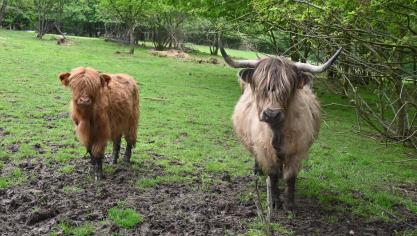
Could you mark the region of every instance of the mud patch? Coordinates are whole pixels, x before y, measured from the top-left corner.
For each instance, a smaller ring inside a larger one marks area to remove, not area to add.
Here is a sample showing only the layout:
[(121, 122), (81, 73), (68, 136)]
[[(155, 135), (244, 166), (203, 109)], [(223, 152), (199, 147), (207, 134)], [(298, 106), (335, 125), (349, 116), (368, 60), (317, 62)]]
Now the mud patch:
[(20, 145), (18, 144), (13, 144), (7, 147), (8, 152), (13, 153), (15, 153), (19, 151), (20, 147)]
[[(137, 189), (135, 183), (139, 179), (155, 173), (136, 171), (131, 167), (121, 164), (115, 165), (113, 173), (108, 173), (105, 180), (96, 183), (91, 176), (88, 160), (77, 160), (74, 173), (68, 174), (63, 174), (57, 171), (60, 165), (56, 162), (45, 163), (41, 158), (36, 164), (23, 164), (19, 166), (27, 175), (32, 177), (24, 186), (14, 187), (0, 192), (0, 223), (1, 227), (0, 234), (20, 235), (25, 234), (34, 235), (51, 232), (59, 222), (67, 222), (73, 225), (80, 225), (86, 222), (90, 222), (94, 224), (98, 233), (107, 235), (119, 232), (123, 233), (134, 234), (140, 230), (145, 233), (154, 235), (166, 233), (181, 234), (187, 232), (194, 235), (216, 235), (228, 232), (242, 233), (246, 231), (245, 218), (254, 216), (255, 212), (253, 204), (246, 204), (238, 203), (237, 194), (243, 186), (240, 179), (219, 185), (207, 190), (202, 190), (198, 184), (190, 185), (179, 184), (160, 186), (142, 191)], [(107, 219), (107, 210), (121, 203), (126, 207), (132, 208), (141, 213), (145, 219), (143, 223), (130, 230), (120, 229)], [(65, 186), (76, 186), (78, 191), (65, 191)], [(110, 165), (107, 161), (104, 165)]]
[(159, 51), (153, 49), (149, 50), (149, 53), (155, 56), (164, 57), (172, 57), (186, 59), (191, 60), (192, 58), (190, 55), (182, 51), (174, 49), (170, 49), (165, 51)]
[(37, 153), (42, 154), (46, 153), (46, 152), (42, 147), (40, 144), (36, 144), (32, 146), (33, 150), (35, 150)]
[(412, 199), (412, 201), (413, 201), (417, 202), (417, 183), (412, 183), (414, 184), (404, 184), (397, 186), (392, 186), (393, 189), (401, 194), (406, 197)]
[(295, 235), (394, 235), (394, 232), (400, 232), (411, 227), (407, 225), (407, 222), (389, 223), (381, 221), (368, 221), (349, 214), (326, 210), (315, 200), (303, 198), (305, 199), (296, 199), (297, 205), (293, 215), (283, 212), (279, 213), (275, 220), (281, 224), (294, 231)]
[(167, 159), (164, 155), (159, 154), (151, 150), (145, 152), (154, 159), (158, 160)]
[(10, 134), (10, 132), (9, 132), (4, 129), (0, 127), (0, 138), (4, 137)]
[[(112, 165), (113, 171), (107, 174), (103, 181), (97, 182), (93, 180), (88, 159), (78, 159), (71, 163), (75, 165), (74, 172), (67, 174), (56, 171), (62, 166), (57, 162), (36, 157), (37, 162), (29, 159), (27, 163), (20, 163), (19, 167), (29, 179), (23, 185), (0, 190), (0, 235), (32, 235), (47, 234), (53, 231), (59, 231), (57, 225), (62, 222), (72, 225), (82, 225), (86, 223), (93, 225), (97, 235), (123, 234), (128, 235), (209, 235), (242, 234), (248, 231), (248, 222), (256, 220), (256, 208), (253, 201), (244, 201), (240, 199), (242, 194), (252, 190), (248, 188), (254, 177), (233, 177), (227, 174), (211, 177), (218, 180), (214, 185), (204, 186), (198, 179), (190, 184), (180, 184), (159, 185), (140, 191), (136, 186), (136, 180), (165, 174), (151, 162), (142, 162), (139, 168), (127, 166), (122, 162), (116, 165)], [(296, 200), (298, 205), (293, 216), (289, 217), (288, 213), (280, 211), (274, 220), (284, 227), (294, 231), (296, 235), (348, 235), (350, 231), (358, 235), (389, 235), (396, 231), (409, 229), (411, 224), (415, 223), (417, 218), (413, 213), (407, 212), (407, 223), (390, 224), (383, 222), (369, 222), (346, 213), (338, 213), (323, 209), (315, 200), (303, 198)], [(143, 215), (145, 221), (131, 229), (121, 229), (110, 221), (107, 216), (108, 209), (120, 205), (126, 208), (131, 208)], [(110, 166), (110, 156), (103, 165)]]
[(53, 121), (63, 119), (67, 119), (69, 117), (69, 113), (67, 112), (62, 112), (56, 115), (46, 115), (42, 116), (42, 120), (43, 119), (46, 121)]

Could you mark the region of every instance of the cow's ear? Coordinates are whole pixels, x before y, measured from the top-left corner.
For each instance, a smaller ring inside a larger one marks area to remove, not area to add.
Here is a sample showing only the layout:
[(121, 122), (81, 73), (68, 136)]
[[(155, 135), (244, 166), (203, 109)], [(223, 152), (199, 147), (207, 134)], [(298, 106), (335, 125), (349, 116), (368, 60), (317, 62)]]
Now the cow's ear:
[(238, 74), (240, 78), (244, 81), (248, 83), (251, 83), (254, 71), (254, 69), (246, 68), (241, 70), (240, 70)]
[(110, 82), (111, 78), (109, 75), (105, 74), (100, 74), (100, 78), (102, 86), (105, 87), (103, 86), (108, 86), (109, 82)]
[(60, 73), (58, 77), (59, 77), (61, 82), (64, 86), (68, 86), (69, 82), (68, 78), (70, 77), (70, 73), (66, 72), (61, 72), (63, 73)]
[(309, 83), (312, 79), (312, 75), (308, 74), (302, 72), (302, 73), (299, 74), (298, 79), (298, 83), (297, 85), (298, 89), (303, 89), (304, 86), (308, 84), (309, 84)]

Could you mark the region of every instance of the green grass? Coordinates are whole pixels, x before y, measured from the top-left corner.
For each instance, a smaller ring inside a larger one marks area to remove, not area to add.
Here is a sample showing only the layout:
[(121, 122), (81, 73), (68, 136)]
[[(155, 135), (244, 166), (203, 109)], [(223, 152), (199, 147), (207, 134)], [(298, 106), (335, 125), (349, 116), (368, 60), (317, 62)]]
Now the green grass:
[(123, 209), (115, 207), (109, 209), (108, 214), (109, 218), (117, 225), (120, 227), (125, 228), (131, 228), (140, 223), (143, 221), (143, 217), (132, 209), (126, 208), (128, 209)]
[(13, 168), (4, 172), (7, 172), (2, 174), (0, 177), (0, 189), (9, 187), (10, 186), (22, 184), (27, 180), (27, 176), (23, 173), (21, 169), (17, 168)]
[(59, 171), (63, 173), (68, 174), (73, 173), (75, 170), (75, 165), (71, 165), (70, 164), (66, 165), (60, 168)]
[(137, 185), (139, 189), (143, 190), (147, 188), (151, 188), (158, 185), (163, 184), (183, 183), (186, 183), (191, 181), (191, 179), (190, 177), (186, 177), (174, 175), (169, 175), (165, 176), (158, 176), (154, 178), (146, 178), (140, 179), (137, 181)]
[[(247, 234), (247, 236), (261, 236), (265, 235), (266, 229), (267, 231), (267, 226), (268, 225), (257, 222), (254, 222), (250, 224), (250, 229)], [(290, 236), (295, 234), (296, 233), (291, 230), (290, 230), (283, 226), (278, 223), (271, 223), (269, 227), (270, 227), (271, 231), (278, 235), (286, 236)]]
[[(72, 226), (64, 222), (62, 222), (58, 224), (58, 229), (59, 227), (62, 231), (64, 235), (83, 236), (93, 235), (95, 231), (93, 225), (87, 223), (77, 227), (78, 226)], [(55, 232), (53, 232), (52, 235), (59, 235)]]
[[(10, 133), (0, 139), (0, 189), (25, 183), (26, 174), (17, 167), (18, 163), (33, 157), (59, 161), (59, 170), (66, 174), (74, 171), (73, 160), (83, 158), (85, 150), (75, 138), (73, 127), (67, 114), (70, 92), (61, 86), (56, 74), (81, 66), (89, 66), (108, 73), (124, 72), (134, 76), (141, 88), (141, 117), (137, 147), (132, 157), (133, 167), (142, 173), (145, 161), (162, 169), (163, 175), (152, 178), (140, 178), (135, 181), (139, 189), (150, 188), (160, 184), (189, 183), (196, 180), (192, 177), (197, 175), (203, 186), (219, 183), (221, 175), (226, 172), (232, 177), (250, 175), (253, 162), (252, 158), (237, 140), (233, 132), (230, 119), (234, 106), (240, 95), (240, 90), (236, 80), (236, 70), (224, 66), (187, 62), (177, 59), (151, 56), (146, 49), (138, 48), (134, 56), (114, 53), (118, 51), (128, 51), (127, 47), (98, 39), (70, 38), (74, 44), (59, 47), (49, 34), (41, 42), (30, 33), (0, 30), (0, 128)], [(313, 86), (323, 107), (323, 120), (319, 137), (311, 150), (309, 159), (305, 161), (297, 183), (297, 196), (306, 196), (317, 199), (326, 207), (355, 213), (369, 219), (391, 220), (390, 214), (402, 217), (395, 209), (399, 205), (417, 214), (417, 205), (411, 194), (405, 194), (398, 186), (414, 186), (417, 181), (417, 162), (411, 150), (396, 144), (384, 144), (357, 133), (356, 116), (353, 108), (328, 104), (349, 104), (346, 100), (329, 92), (317, 79)], [(231, 55), (244, 58), (255, 58), (253, 53), (228, 50)], [(39, 154), (35, 145), (40, 145), (45, 153)], [(105, 173), (112, 173), (114, 168), (105, 166)], [(242, 201), (249, 200), (248, 196), (241, 195)], [(202, 46), (197, 49), (207, 52)], [(12, 147), (19, 147), (15, 153)]]
[(62, 189), (63, 192), (67, 194), (73, 193), (77, 193), (82, 191), (81, 190), (79, 187), (75, 186), (64, 186)]

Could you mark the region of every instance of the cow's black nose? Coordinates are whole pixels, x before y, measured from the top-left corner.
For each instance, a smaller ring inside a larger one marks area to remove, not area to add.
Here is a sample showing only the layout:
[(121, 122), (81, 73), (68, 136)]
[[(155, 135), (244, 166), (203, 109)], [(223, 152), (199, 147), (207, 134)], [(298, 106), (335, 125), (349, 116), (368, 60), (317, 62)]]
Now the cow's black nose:
[(273, 110), (269, 108), (266, 108), (262, 113), (261, 117), (261, 121), (268, 122), (266, 123), (271, 123), (280, 122), (282, 119), (283, 115), (282, 111), (278, 110)]

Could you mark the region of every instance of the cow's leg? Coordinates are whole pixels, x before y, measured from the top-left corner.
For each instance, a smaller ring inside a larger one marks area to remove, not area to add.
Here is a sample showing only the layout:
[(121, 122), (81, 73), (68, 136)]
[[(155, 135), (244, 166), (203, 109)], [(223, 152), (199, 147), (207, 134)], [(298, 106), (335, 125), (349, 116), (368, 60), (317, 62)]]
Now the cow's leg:
[(269, 174), (266, 181), (267, 183), (267, 191), (268, 211), (270, 215), (274, 209), (275, 210), (279, 209), (282, 205), (279, 198), (278, 179), (278, 175), (274, 174)]
[(260, 168), (259, 163), (255, 158), (255, 162), (253, 170), (254, 171), (254, 175), (260, 176), (258, 175), (263, 175), (262, 169)]
[(113, 140), (112, 160), (112, 163), (115, 164), (117, 164), (117, 162), (119, 155), (120, 150), (121, 136), (120, 136)]
[(285, 182), (287, 182), (286, 193), (287, 196), (286, 209), (292, 211), (294, 208), (295, 207), (294, 198), (295, 188), (296, 178), (295, 176), (290, 178)]

